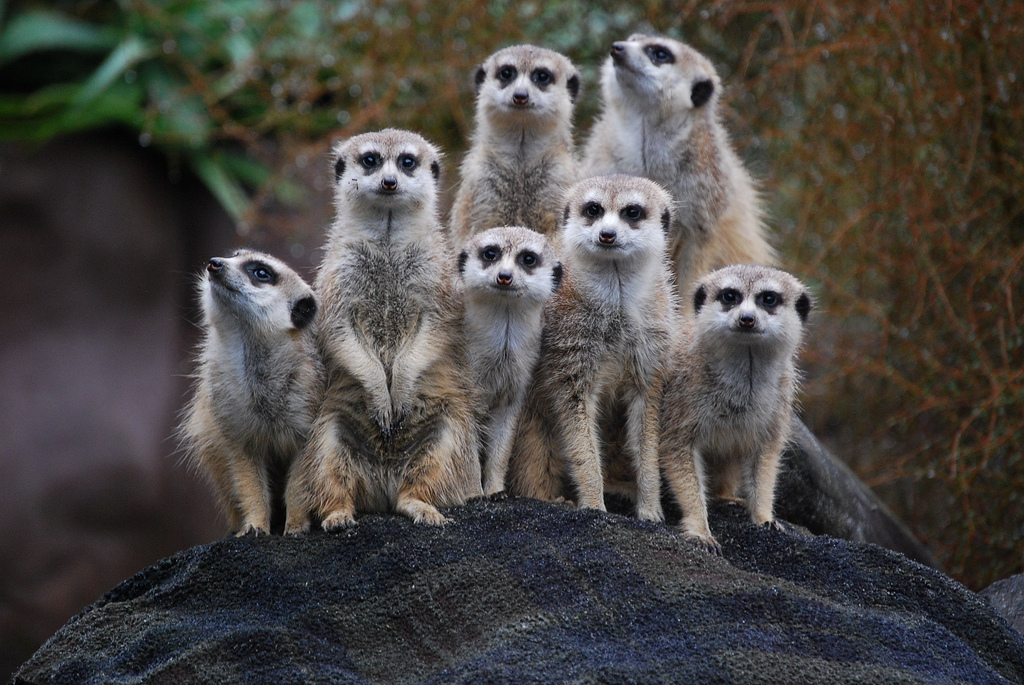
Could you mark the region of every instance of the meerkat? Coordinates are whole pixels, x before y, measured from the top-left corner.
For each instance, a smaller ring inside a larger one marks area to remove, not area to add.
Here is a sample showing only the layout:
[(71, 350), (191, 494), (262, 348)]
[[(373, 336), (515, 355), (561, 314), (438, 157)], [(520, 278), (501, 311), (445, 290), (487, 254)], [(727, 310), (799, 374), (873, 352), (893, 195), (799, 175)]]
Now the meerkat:
[(676, 202), (669, 246), (680, 294), (689, 291), (689, 285), (707, 272), (734, 263), (775, 264), (776, 256), (766, 237), (762, 205), (750, 175), (735, 152), (717, 111), (721, 80), (710, 61), (688, 45), (669, 38), (634, 34), (624, 41), (614, 42), (602, 72), (603, 110), (590, 132), (582, 164), (583, 175), (620, 173), (640, 175), (660, 183), (672, 193)]
[(670, 490), (683, 511), (682, 532), (718, 549), (707, 522), (706, 489), (721, 497), (745, 496), (746, 507), (754, 524), (779, 526), (773, 516), (774, 490), (782, 451), (788, 442), (798, 378), (795, 362), (813, 302), (806, 288), (793, 275), (775, 268), (751, 265), (734, 265), (712, 272), (700, 280), (693, 295), (694, 321), (681, 338), (674, 357), (674, 369), (665, 389), (661, 413), (660, 463)]
[(311, 287), (290, 268), (270, 255), (241, 249), (229, 257), (209, 259), (200, 286), (204, 331), (193, 397), (186, 408), (179, 434), (194, 462), (211, 479), (231, 527), (237, 534), (270, 533), (274, 498), (283, 495), (284, 485), (274, 480), (282, 478), (306, 440), (316, 409), (316, 390), (319, 374), (314, 338), (317, 303)]
[(561, 241), (563, 270), (562, 284), (546, 306), (539, 365), (524, 406), (509, 470), (509, 491), (515, 494), (551, 500), (560, 498), (565, 475), (575, 487), (578, 506), (604, 510), (603, 460), (618, 460), (618, 454), (603, 454), (601, 438), (610, 424), (625, 420), (621, 450), (634, 479), (637, 517), (653, 521), (663, 521), (657, 451), (660, 399), (676, 327), (677, 305), (666, 249), (666, 230), (671, 220), (670, 193), (647, 179), (615, 175), (580, 181), (567, 192)]
[(525, 226), (551, 237), (559, 226), (563, 193), (578, 179), (572, 134), (572, 114), (580, 89), (580, 78), (576, 68), (569, 59), (557, 52), (530, 45), (519, 45), (500, 50), (488, 57), (476, 71), (475, 80), (477, 94), (476, 129), (472, 145), (461, 166), (461, 180), (452, 209), (451, 227), (456, 244), (463, 244), (475, 233), (497, 226)]
[(486, 496), (505, 490), (505, 477), (515, 431), (525, 394), (539, 356), (544, 306), (560, 283), (562, 270), (552, 245), (543, 235), (523, 227), (497, 227), (475, 235), (459, 254), (459, 270), (462, 280), (466, 311), (466, 331), (470, 364), (486, 413), (482, 428), (483, 456), (483, 489)]
[(314, 286), (322, 305), (318, 320), (318, 342), (327, 372), (324, 400), (288, 490), (288, 534), (308, 531), (310, 511), (318, 517), (325, 531), (352, 525), (356, 511), (401, 513), (418, 523), (441, 524), (447, 521), (437, 507), (457, 505), (482, 494), (475, 397), (469, 377), (462, 327), (462, 305), (456, 291), (455, 260), (436, 213), (441, 153), (423, 137), (408, 131), (389, 129), (355, 136), (335, 148), (335, 220), (329, 230), (324, 256)]

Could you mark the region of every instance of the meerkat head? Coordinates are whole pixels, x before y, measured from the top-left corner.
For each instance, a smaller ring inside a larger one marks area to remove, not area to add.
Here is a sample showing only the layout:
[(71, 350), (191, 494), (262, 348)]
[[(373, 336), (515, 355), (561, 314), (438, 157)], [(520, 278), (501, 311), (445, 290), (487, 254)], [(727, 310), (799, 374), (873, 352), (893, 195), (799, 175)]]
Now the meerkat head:
[(666, 248), (666, 235), (671, 222), (671, 195), (658, 184), (645, 178), (621, 175), (591, 177), (577, 183), (567, 191), (561, 242), (566, 252), (593, 261), (663, 260)]
[(540, 304), (547, 300), (561, 282), (562, 268), (556, 256), (554, 248), (544, 235), (523, 227), (498, 227), (476, 234), (465, 246), (458, 259), (459, 272), (468, 297), (479, 300), (500, 301), (523, 300)]
[(242, 249), (225, 258), (211, 258), (207, 263), (205, 273), (201, 281), (202, 304), (207, 325), (216, 329), (243, 327), (270, 337), (285, 332), (302, 331), (311, 325), (317, 312), (317, 303), (311, 288), (298, 274), (278, 259), (264, 253)]
[(700, 337), (710, 336), (716, 346), (754, 346), (777, 352), (779, 356), (790, 356), (800, 345), (808, 315), (813, 306), (811, 297), (805, 286), (791, 274), (774, 268), (754, 265), (731, 265), (708, 274), (699, 281), (693, 296), (696, 333)]
[(655, 100), (665, 111), (713, 111), (721, 87), (719, 76), (709, 60), (690, 46), (670, 38), (635, 34), (624, 41), (617, 41), (612, 44), (610, 55), (603, 68), (602, 79), (606, 102), (628, 105), (639, 101), (645, 110), (650, 108), (647, 104)]
[(334, 150), (335, 204), (339, 211), (367, 211), (373, 213), (389, 213), (403, 210), (416, 212), (435, 207), (439, 188), (441, 152), (419, 134), (399, 129), (386, 129), (381, 131), (357, 135), (337, 145)]
[(530, 45), (520, 45), (502, 49), (489, 56), (478, 68), (475, 75), (478, 126), (485, 126), (488, 122), (501, 126), (533, 126), (541, 128), (550, 128), (562, 123), (568, 124), (571, 120), (573, 107), (580, 90), (579, 72), (567, 57), (554, 51)]

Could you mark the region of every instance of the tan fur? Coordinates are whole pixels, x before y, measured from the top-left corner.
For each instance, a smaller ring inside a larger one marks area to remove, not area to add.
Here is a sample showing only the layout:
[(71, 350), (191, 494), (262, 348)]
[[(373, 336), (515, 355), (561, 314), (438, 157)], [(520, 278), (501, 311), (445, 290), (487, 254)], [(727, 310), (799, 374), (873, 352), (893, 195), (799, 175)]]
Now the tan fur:
[(300, 458), (300, 477), (293, 479), (288, 491), (288, 533), (308, 530), (310, 509), (328, 530), (353, 524), (356, 512), (397, 512), (421, 523), (440, 524), (448, 521), (436, 507), (458, 505), (481, 493), (474, 392), (469, 380), (462, 328), (462, 306), (455, 290), (453, 255), (438, 220), (436, 207), (440, 152), (418, 134), (391, 129), (354, 137), (336, 148), (336, 214), (315, 285), (322, 302), (318, 340), (328, 372), (325, 401), (314, 422), (311, 438)]
[[(761, 203), (750, 176), (734, 150), (717, 111), (721, 82), (711, 62), (691, 47), (669, 38), (635, 34), (625, 41), (616, 42), (602, 72), (603, 111), (590, 133), (582, 164), (583, 176), (613, 173), (636, 174), (663, 184), (673, 195), (676, 202), (669, 247), (676, 269), (676, 280), (681, 293), (708, 271), (735, 263), (775, 264), (775, 253), (767, 241)], [(672, 63), (656, 64), (657, 49), (672, 57)]]
[(484, 493), (490, 495), (504, 490), (507, 467), (523, 401), (539, 356), (543, 309), (561, 278), (561, 268), (555, 249), (543, 235), (523, 227), (497, 227), (478, 234), (465, 245), (459, 257), (460, 273), (465, 297), (467, 341), (471, 368), (486, 413), (481, 422), (484, 464)]
[[(670, 220), (670, 195), (653, 182), (636, 177), (612, 176), (584, 180), (569, 189), (562, 235), (564, 282), (546, 306), (540, 363), (524, 407), (509, 471), (509, 490), (516, 494), (551, 500), (562, 496), (562, 476), (572, 479), (580, 507), (605, 509), (602, 460), (624, 456), (635, 485), (638, 517), (649, 520), (662, 521), (657, 453), (660, 398), (676, 323), (677, 307), (665, 245), (665, 230)], [(613, 455), (602, 449), (602, 433), (625, 417), (622, 448)], [(614, 246), (600, 243), (602, 230), (615, 230)], [(641, 209), (644, 218), (626, 221), (623, 212)]]
[(201, 348), (195, 390), (179, 432), (194, 462), (212, 481), (231, 528), (239, 533), (270, 533), (273, 492), (284, 489), (272, 477), (283, 478), (298, 451), (306, 441), (316, 407), (320, 368), (315, 354), (313, 317), (316, 307), (313, 291), (294, 271), (270, 255), (242, 249), (230, 257), (211, 259), (200, 283), (205, 334)]
[[(530, 45), (520, 45), (503, 49), (491, 55), (477, 70), (477, 89), (476, 130), (472, 145), (461, 166), (461, 181), (452, 210), (452, 231), (456, 244), (463, 245), (474, 233), (500, 226), (525, 226), (551, 237), (560, 224), (563, 192), (578, 178), (571, 131), (573, 107), (579, 88), (579, 74), (569, 59), (556, 52)], [(550, 83), (538, 83), (538, 69), (551, 75)], [(501, 79), (502, 69), (515, 70), (515, 78)], [(513, 98), (517, 95), (527, 101), (518, 105)]]
[[(735, 265), (712, 272), (699, 281), (693, 300), (696, 315), (674, 354), (674, 371), (667, 385), (661, 412), (660, 462), (670, 489), (683, 511), (682, 531), (710, 546), (718, 547), (707, 524), (706, 491), (731, 499), (742, 494), (754, 524), (772, 524), (774, 491), (782, 451), (788, 440), (798, 378), (795, 363), (812, 301), (805, 287), (790, 274), (770, 267)], [(775, 293), (779, 301), (773, 308), (764, 301), (765, 293)], [(738, 297), (737, 303), (729, 302), (730, 292)]]

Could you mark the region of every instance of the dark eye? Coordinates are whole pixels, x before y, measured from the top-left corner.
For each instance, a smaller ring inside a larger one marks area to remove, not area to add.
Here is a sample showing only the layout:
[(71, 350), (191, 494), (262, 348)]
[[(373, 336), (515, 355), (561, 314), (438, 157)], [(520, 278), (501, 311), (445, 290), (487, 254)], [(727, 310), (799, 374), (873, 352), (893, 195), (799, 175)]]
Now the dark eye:
[(271, 267), (259, 262), (254, 262), (246, 265), (246, 271), (250, 274), (250, 278), (255, 282), (275, 284), (277, 278), (276, 273)]
[(525, 267), (531, 268), (537, 265), (539, 261), (538, 257), (534, 252), (525, 251), (519, 255), (519, 263)]
[(642, 207), (638, 205), (630, 205), (621, 210), (621, 216), (630, 221), (638, 221), (645, 218), (646, 214)]
[(359, 160), (365, 169), (372, 169), (379, 165), (379, 156), (374, 152), (367, 152), (362, 155)]
[(482, 259), (487, 262), (493, 262), (497, 260), (500, 256), (501, 253), (499, 248), (492, 246), (490, 246), (483, 249), (480, 254)]
[(726, 305), (737, 305), (742, 299), (741, 293), (733, 289), (726, 289), (721, 291), (718, 297), (719, 301)]
[(781, 301), (781, 297), (779, 294), (772, 291), (764, 291), (759, 296), (760, 304), (767, 309), (772, 309), (779, 305)]
[(545, 86), (551, 83), (553, 79), (552, 73), (546, 69), (538, 68), (532, 72), (532, 78), (533, 82), (541, 86)]
[(674, 56), (669, 50), (662, 46), (658, 45), (654, 45), (646, 48), (646, 51), (653, 64), (663, 64), (674, 63)]
[(418, 161), (416, 157), (410, 154), (404, 154), (399, 156), (398, 162), (400, 167), (404, 170), (411, 171), (417, 167)]
[(588, 202), (583, 208), (583, 214), (588, 217), (595, 219), (600, 218), (604, 213), (604, 209), (598, 202)]
[(500, 81), (510, 81), (514, 79), (517, 75), (517, 71), (514, 67), (510, 66), (504, 66), (499, 69), (497, 75)]

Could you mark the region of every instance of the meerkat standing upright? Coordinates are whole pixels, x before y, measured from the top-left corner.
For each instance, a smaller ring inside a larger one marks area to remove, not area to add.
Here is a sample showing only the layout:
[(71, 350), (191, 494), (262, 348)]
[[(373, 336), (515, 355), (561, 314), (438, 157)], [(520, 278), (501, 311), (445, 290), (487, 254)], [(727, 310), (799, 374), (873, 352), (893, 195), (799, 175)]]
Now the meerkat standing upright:
[(669, 487), (683, 510), (682, 530), (712, 547), (718, 547), (708, 527), (705, 497), (705, 483), (719, 496), (734, 497), (743, 493), (750, 516), (755, 524), (772, 524), (774, 489), (782, 451), (788, 441), (798, 379), (795, 362), (812, 302), (807, 290), (793, 275), (770, 267), (735, 265), (712, 272), (700, 280), (692, 300), (696, 317), (678, 345), (673, 374), (667, 383), (661, 412), (662, 424), (660, 459)]
[(578, 71), (568, 58), (554, 51), (530, 45), (519, 45), (500, 50), (488, 57), (478, 69), (475, 78), (477, 92), (476, 129), (472, 145), (461, 166), (461, 181), (452, 210), (452, 231), (456, 244), (463, 244), (475, 233), (497, 226), (525, 226), (551, 237), (559, 225), (563, 194), (578, 178), (571, 130), (573, 109), (581, 87)]
[(471, 368), (488, 415), (482, 426), (484, 449), (484, 493), (489, 495), (505, 490), (505, 475), (522, 404), (539, 356), (543, 307), (561, 281), (561, 266), (550, 243), (543, 235), (524, 227), (498, 227), (476, 234), (464, 248), (459, 257), (459, 267), (465, 294), (467, 342)]
[(654, 521), (663, 520), (657, 453), (660, 399), (675, 330), (677, 306), (666, 249), (665, 232), (671, 220), (671, 196), (657, 184), (639, 177), (607, 176), (580, 181), (567, 192), (562, 235), (563, 282), (546, 306), (540, 363), (524, 407), (509, 470), (510, 492), (550, 500), (562, 495), (562, 477), (567, 474), (575, 486), (579, 506), (605, 510), (602, 459), (614, 459), (616, 455), (602, 454), (601, 435), (608, 424), (626, 418), (622, 448), (635, 476), (637, 517)]
[(228, 258), (210, 258), (200, 286), (205, 333), (200, 353), (196, 387), (178, 432), (196, 463), (206, 472), (215, 487), (232, 529), (239, 533), (270, 533), (274, 497), (283, 494), (283, 483), (274, 483), (275, 476), (283, 477), (306, 439), (315, 413), (319, 366), (315, 353), (313, 320), (318, 307), (311, 288), (289, 267), (267, 254), (241, 249)]
[(603, 111), (590, 132), (582, 164), (583, 175), (618, 173), (640, 175), (660, 183), (672, 193), (676, 202), (669, 250), (676, 267), (676, 281), (680, 293), (688, 292), (691, 283), (711, 270), (735, 263), (774, 264), (776, 255), (766, 239), (762, 206), (750, 176), (734, 150), (717, 112), (720, 78), (709, 60), (688, 45), (668, 38), (634, 34), (624, 41), (614, 42), (602, 73)]
[(456, 505), (482, 493), (474, 390), (470, 384), (461, 326), (463, 314), (454, 279), (455, 262), (436, 212), (441, 153), (421, 136), (407, 131), (391, 129), (355, 136), (336, 148), (336, 213), (315, 285), (321, 304), (318, 340), (327, 372), (325, 397), (294, 477), (289, 481), (287, 533), (308, 530), (310, 508), (320, 519), (325, 531), (353, 524), (356, 511), (395, 511), (421, 523), (440, 524), (447, 520), (436, 507)]

